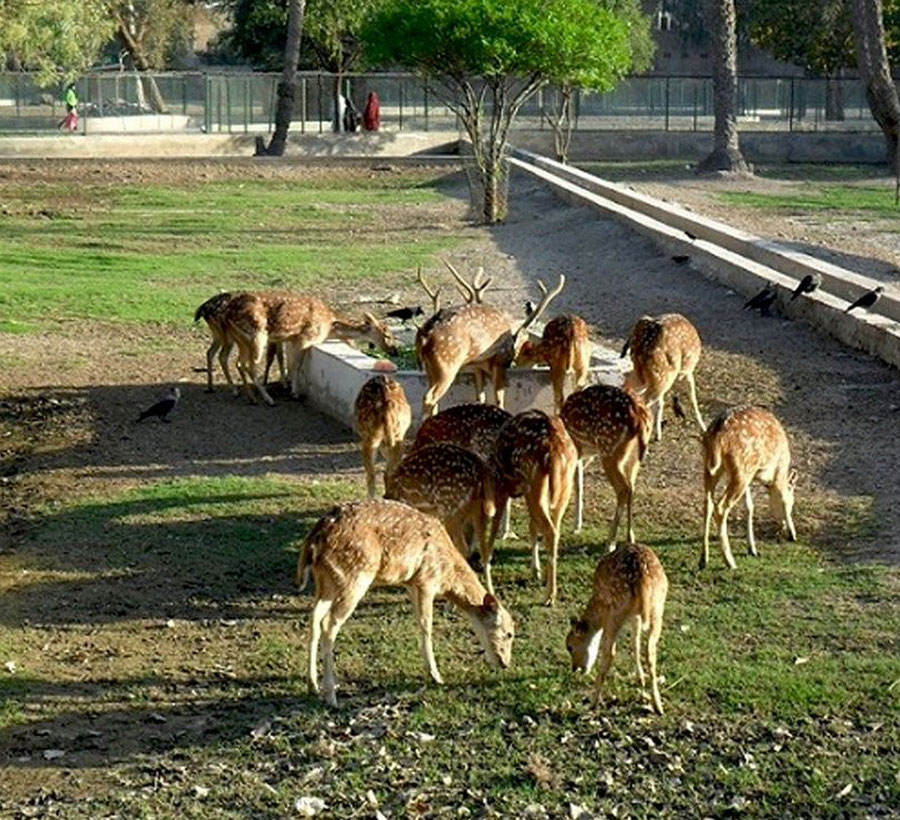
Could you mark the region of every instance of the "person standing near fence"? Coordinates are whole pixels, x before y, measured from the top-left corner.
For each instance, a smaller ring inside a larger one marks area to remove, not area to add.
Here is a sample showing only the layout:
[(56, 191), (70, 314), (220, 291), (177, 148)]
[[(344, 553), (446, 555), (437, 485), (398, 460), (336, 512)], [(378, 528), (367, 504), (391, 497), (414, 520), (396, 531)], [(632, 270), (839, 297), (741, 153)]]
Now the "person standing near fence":
[(366, 131), (378, 131), (380, 128), (380, 106), (379, 99), (376, 92), (372, 91), (368, 94), (367, 102), (363, 114), (363, 126)]
[(59, 124), (58, 128), (64, 128), (72, 133), (78, 129), (78, 110), (77, 112), (78, 99), (74, 84), (70, 83), (66, 88), (64, 98), (67, 113), (65, 117)]

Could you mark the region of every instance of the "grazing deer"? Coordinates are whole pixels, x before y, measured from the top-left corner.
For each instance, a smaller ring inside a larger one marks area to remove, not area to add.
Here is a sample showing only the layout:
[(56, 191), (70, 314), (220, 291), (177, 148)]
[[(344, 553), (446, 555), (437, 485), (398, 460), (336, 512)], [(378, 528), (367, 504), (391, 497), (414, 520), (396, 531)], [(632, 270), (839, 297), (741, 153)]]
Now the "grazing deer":
[(389, 328), (369, 313), (364, 313), (364, 321), (359, 321), (338, 317), (332, 309), (319, 299), (285, 291), (240, 294), (231, 301), (226, 309), (225, 321), (229, 338), (237, 344), (239, 352), (239, 368), (248, 397), (253, 401), (254, 397), (250, 383), (256, 387), (265, 402), (271, 406), (275, 404), (258, 378), (257, 369), (269, 342), (282, 342), (286, 345), (292, 397), (300, 398), (300, 372), (304, 356), (311, 346), (330, 338), (365, 340), (391, 354), (396, 352), (397, 346)]
[[(550, 553), (546, 572), (546, 605), (554, 605), (557, 595), (557, 563), (561, 521), (570, 500), (578, 456), (576, 447), (559, 417), (552, 418), (541, 410), (529, 410), (514, 416), (500, 431), (492, 465), (495, 473), (496, 498), (498, 507), (509, 498), (524, 496), (528, 512), (532, 555), (532, 571), (535, 578), (540, 579), (539, 536)], [(495, 517), (492, 529), (486, 569), (487, 573), (499, 522)]]
[(668, 581), (660, 561), (651, 549), (639, 544), (627, 544), (600, 559), (595, 570), (591, 597), (580, 618), (574, 618), (566, 640), (566, 647), (571, 657), (573, 670), (589, 674), (599, 653), (600, 663), (594, 687), (592, 702), (595, 707), (599, 703), (602, 684), (613, 662), (618, 634), (628, 617), (633, 620), (633, 644), (638, 676), (643, 691), (646, 680), (642, 663), (641, 633), (648, 632), (647, 649), (654, 710), (659, 714), (663, 713), (657, 678), (657, 648), (662, 628)]
[(297, 585), (304, 589), (311, 573), (315, 582), (316, 598), (311, 617), (308, 682), (311, 692), (319, 692), (317, 668), (319, 642), (324, 645), (324, 699), (335, 707), (334, 642), (340, 629), (371, 585), (402, 585), (408, 589), (421, 633), (421, 649), (427, 670), (434, 683), (443, 683), (433, 655), (432, 638), (433, 602), (436, 597), (445, 597), (468, 618), (485, 651), (488, 664), (505, 668), (510, 665), (514, 630), (513, 619), (494, 596), (487, 592), (452, 542), (441, 524), (434, 518), (398, 501), (373, 500), (343, 504), (333, 509), (317, 523), (305, 541), (297, 566)]
[[(729, 541), (727, 524), (730, 511), (743, 494), (748, 512), (748, 548), (751, 555), (758, 556), (753, 529), (753, 504), (751, 484), (757, 478), (767, 487), (771, 512), (782, 525), (791, 541), (797, 540), (792, 515), (797, 472), (790, 468), (791, 456), (787, 437), (783, 427), (772, 413), (762, 408), (743, 406), (726, 410), (715, 419), (703, 436), (705, 505), (703, 549), (700, 561), (701, 570), (708, 564), (710, 523), (715, 513), (720, 546), (728, 568), (736, 568)], [(727, 476), (727, 486), (718, 501), (713, 500), (717, 484), (722, 476)]]
[(671, 313), (655, 317), (645, 316), (638, 320), (622, 351), (622, 358), (630, 350), (633, 369), (626, 377), (625, 388), (641, 395), (647, 405), (654, 408), (656, 440), (661, 440), (663, 411), (665, 396), (677, 380), (683, 380), (687, 383), (695, 418), (702, 431), (706, 429), (698, 405), (694, 375), (701, 353), (701, 341), (695, 326), (681, 314)]
[(405, 457), (394, 470), (386, 473), (386, 498), (398, 500), (438, 518), (445, 527), (453, 543), (464, 557), (469, 558), (470, 548), (466, 536), (467, 530), (473, 532), (485, 572), (485, 580), (488, 591), (494, 593), (490, 570), (488, 528), (496, 513), (494, 482), (489, 466), (475, 453), (450, 443), (435, 443), (416, 449)]
[(378, 375), (369, 379), (361, 388), (355, 402), (355, 415), (358, 431), (361, 439), (362, 457), (367, 479), (368, 498), (373, 498), (376, 492), (375, 461), (379, 449), (383, 448), (386, 463), (385, 476), (400, 462), (403, 454), (403, 441), (411, 422), (411, 409), (402, 386), (396, 380), (384, 375)]
[(534, 342), (526, 340), (517, 354), (516, 365), (523, 366), (546, 363), (549, 367), (554, 396), (555, 411), (558, 415), (563, 407), (565, 378), (569, 371), (574, 371), (575, 389), (579, 390), (586, 386), (589, 374), (591, 350), (587, 325), (583, 319), (574, 315), (566, 315), (553, 318), (545, 325), (541, 340)]
[(620, 388), (608, 385), (593, 385), (570, 395), (564, 404), (561, 416), (578, 449), (579, 457), (576, 504), (576, 531), (580, 531), (583, 525), (584, 487), (584, 461), (598, 455), (605, 473), (616, 494), (617, 506), (609, 530), (609, 548), (615, 548), (617, 532), (623, 509), (627, 511), (627, 536), (629, 542), (633, 542), (632, 507), (634, 488), (639, 468), (650, 439), (653, 418), (641, 399)]
[(479, 402), (484, 402), (484, 378), (491, 380), (497, 405), (503, 407), (507, 373), (525, 337), (526, 332), (565, 285), (565, 277), (561, 274), (558, 286), (549, 293), (542, 282), (537, 282), (544, 296), (535, 311), (514, 330), (508, 317), (499, 309), (483, 304), (474, 303), (438, 311), (417, 332), (415, 344), (418, 358), (425, 372), (428, 386), (423, 399), (423, 417), (429, 417), (436, 412), (440, 398), (447, 392), (461, 369), (467, 367), (473, 370)]

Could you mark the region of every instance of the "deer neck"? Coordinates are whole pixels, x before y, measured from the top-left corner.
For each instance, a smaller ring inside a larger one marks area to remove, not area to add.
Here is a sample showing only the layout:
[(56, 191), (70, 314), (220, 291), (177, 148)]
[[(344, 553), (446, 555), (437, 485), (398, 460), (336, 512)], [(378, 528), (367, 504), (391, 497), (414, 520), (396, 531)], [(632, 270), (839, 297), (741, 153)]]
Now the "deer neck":
[(368, 323), (364, 321), (355, 320), (345, 317), (335, 317), (332, 322), (328, 336), (345, 340), (358, 340), (368, 338)]
[(475, 574), (460, 555), (456, 554), (453, 567), (446, 579), (443, 595), (458, 609), (468, 615), (473, 615), (483, 603), (486, 591)]

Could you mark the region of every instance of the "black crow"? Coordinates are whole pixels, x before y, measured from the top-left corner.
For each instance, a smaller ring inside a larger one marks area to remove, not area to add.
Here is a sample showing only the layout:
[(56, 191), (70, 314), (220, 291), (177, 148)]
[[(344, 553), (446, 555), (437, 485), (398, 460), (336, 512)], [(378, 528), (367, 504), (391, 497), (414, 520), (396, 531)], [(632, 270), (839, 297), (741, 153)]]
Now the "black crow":
[(403, 322), (407, 322), (413, 318), (424, 314), (423, 308), (420, 305), (415, 307), (404, 307), (393, 310), (386, 313), (386, 316), (398, 319)]
[(796, 299), (799, 295), (811, 293), (821, 286), (822, 282), (821, 274), (816, 273), (805, 275), (791, 295), (790, 301)]
[(689, 231), (685, 230), (684, 232), (688, 239), (695, 242), (698, 237), (694, 234)]
[(524, 304), (526, 318), (530, 317), (534, 312), (536, 308), (535, 303), (531, 300), (526, 300)]
[(777, 297), (777, 285), (773, 282), (769, 282), (765, 288), (746, 302), (743, 307), (744, 309), (759, 310), (762, 315), (768, 315), (769, 310), (774, 303)]
[(848, 312), (858, 307), (871, 308), (880, 298), (884, 290), (884, 286), (879, 286), (865, 293), (847, 307), (844, 312)]
[(677, 395), (672, 395), (672, 408), (675, 416), (682, 420), (686, 418), (686, 415), (682, 407), (679, 399)]
[(686, 264), (690, 259), (690, 255), (674, 255), (670, 258), (678, 264)]
[(147, 409), (141, 412), (136, 422), (140, 422), (147, 418), (154, 416), (158, 417), (163, 422), (168, 422), (168, 414), (175, 408), (179, 401), (180, 395), (180, 388), (176, 386), (167, 393), (165, 397)]

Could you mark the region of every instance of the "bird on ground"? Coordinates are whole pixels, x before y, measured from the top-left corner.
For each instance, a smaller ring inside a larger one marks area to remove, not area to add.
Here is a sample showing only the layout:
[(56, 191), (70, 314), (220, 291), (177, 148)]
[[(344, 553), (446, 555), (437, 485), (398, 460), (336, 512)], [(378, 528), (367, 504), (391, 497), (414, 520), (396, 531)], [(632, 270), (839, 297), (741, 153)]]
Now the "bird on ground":
[(404, 307), (393, 310), (386, 313), (386, 316), (398, 319), (402, 322), (410, 321), (413, 317), (424, 315), (423, 307), (419, 306), (414, 307)]
[(844, 312), (849, 312), (857, 307), (870, 308), (880, 299), (884, 290), (884, 286), (879, 286), (865, 293), (847, 307)]
[(672, 407), (674, 415), (680, 419), (685, 419), (686, 415), (682, 407), (679, 399), (677, 395), (672, 395)]
[(536, 309), (535, 303), (531, 300), (526, 300), (524, 304), (526, 318), (530, 317)]
[(167, 393), (165, 397), (140, 413), (136, 423), (152, 416), (156, 416), (163, 422), (169, 422), (167, 416), (172, 412), (179, 402), (180, 396), (180, 388), (176, 386)]
[(773, 282), (769, 282), (765, 288), (750, 299), (744, 304), (743, 309), (759, 310), (761, 315), (768, 315), (769, 310), (774, 303), (777, 297), (777, 285)]
[(690, 255), (673, 255), (671, 258), (675, 263), (680, 264), (686, 264), (690, 259)]
[(801, 280), (796, 288), (792, 293), (790, 301), (792, 301), (802, 294), (807, 294), (811, 293), (820, 287), (822, 283), (822, 279), (821, 275), (817, 273), (805, 275)]
[(689, 231), (685, 230), (684, 232), (688, 239), (695, 242), (698, 237), (694, 234)]

